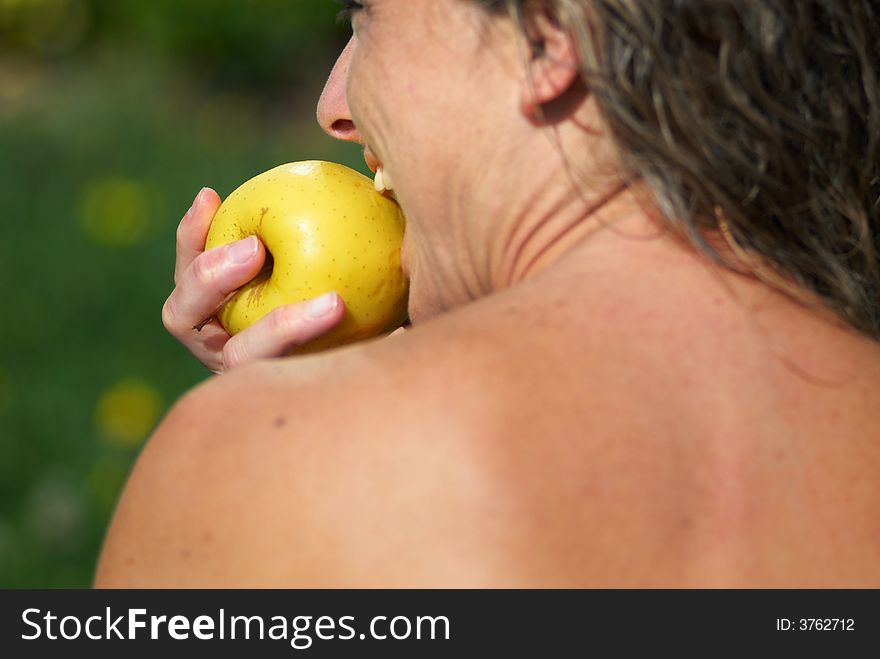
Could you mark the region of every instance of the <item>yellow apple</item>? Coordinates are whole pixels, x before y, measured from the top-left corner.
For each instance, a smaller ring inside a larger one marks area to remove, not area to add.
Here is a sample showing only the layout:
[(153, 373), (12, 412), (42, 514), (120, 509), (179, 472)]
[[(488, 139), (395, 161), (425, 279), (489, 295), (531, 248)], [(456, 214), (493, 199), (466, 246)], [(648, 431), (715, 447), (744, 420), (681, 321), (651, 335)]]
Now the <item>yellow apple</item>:
[(231, 298), (216, 315), (230, 335), (240, 332), (280, 305), (302, 302), (334, 290), (343, 298), (346, 312), (342, 322), (327, 334), (296, 349), (294, 353), (314, 352), (378, 335), (393, 330), (404, 322), (407, 312), (408, 283), (400, 265), (400, 251), (405, 225), (403, 214), (395, 201), (375, 191), (373, 181), (356, 171), (339, 164), (321, 161), (306, 161), (284, 164), (254, 177), (235, 190), (220, 206), (209, 229), (206, 250), (255, 235), (267, 246), (267, 261), (262, 271)]

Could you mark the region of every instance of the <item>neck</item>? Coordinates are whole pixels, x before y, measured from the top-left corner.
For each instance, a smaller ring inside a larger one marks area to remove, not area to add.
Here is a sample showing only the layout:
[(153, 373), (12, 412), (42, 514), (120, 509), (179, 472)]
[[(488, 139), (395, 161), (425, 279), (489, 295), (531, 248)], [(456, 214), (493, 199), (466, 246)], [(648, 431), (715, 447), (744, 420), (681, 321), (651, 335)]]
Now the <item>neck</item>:
[[(575, 253), (582, 253), (587, 258), (597, 234), (604, 231), (616, 231), (619, 223), (635, 216), (647, 218), (650, 212), (641, 200), (645, 199), (644, 190), (641, 186), (627, 186), (621, 180), (609, 181), (604, 185), (579, 186), (567, 177), (560, 177), (558, 171), (546, 174), (546, 180), (536, 187), (538, 191), (522, 201), (507, 207), (508, 214), (501, 226), (502, 239), (494, 241), (490, 267), (491, 288), (496, 291), (515, 285), (548, 269)], [(640, 222), (634, 238), (656, 237), (663, 231), (656, 222)], [(571, 185), (560, 194), (558, 185), (561, 178)], [(634, 231), (628, 221), (627, 236)]]
[[(644, 184), (627, 185), (619, 174), (616, 154), (606, 130), (601, 130), (594, 117), (596, 113), (591, 104), (580, 102), (577, 108), (551, 120), (539, 130), (527, 122), (521, 126), (520, 139), (509, 142), (511, 148), (498, 150), (495, 166), (485, 168), (478, 182), (480, 190), (506, 189), (509, 193), (482, 210), (484, 231), (474, 237), (490, 247), (490, 256), (481, 275), (484, 291), (498, 291), (517, 284), (549, 268), (572, 252), (588, 249), (594, 235), (605, 228), (612, 229), (617, 222), (633, 215), (651, 216), (651, 196)], [(509, 162), (521, 162), (527, 158), (530, 166), (510, 171)], [(655, 224), (652, 231), (655, 236), (659, 225)]]

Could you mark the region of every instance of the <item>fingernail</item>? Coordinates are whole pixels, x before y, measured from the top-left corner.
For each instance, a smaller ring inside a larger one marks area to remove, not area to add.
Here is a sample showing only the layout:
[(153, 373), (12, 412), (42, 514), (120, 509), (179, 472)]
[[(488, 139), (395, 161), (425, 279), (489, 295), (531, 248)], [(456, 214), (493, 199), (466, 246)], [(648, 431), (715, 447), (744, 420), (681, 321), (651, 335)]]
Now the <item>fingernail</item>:
[(231, 244), (228, 249), (226, 257), (228, 262), (232, 264), (243, 264), (249, 262), (256, 254), (258, 245), (256, 236), (251, 236), (247, 238)]
[(317, 319), (327, 315), (337, 308), (338, 301), (338, 297), (335, 292), (330, 292), (308, 302), (305, 311), (306, 318)]
[(202, 201), (203, 196), (205, 192), (208, 188), (204, 186), (197, 194), (194, 200), (191, 208), (194, 210), (198, 208)]

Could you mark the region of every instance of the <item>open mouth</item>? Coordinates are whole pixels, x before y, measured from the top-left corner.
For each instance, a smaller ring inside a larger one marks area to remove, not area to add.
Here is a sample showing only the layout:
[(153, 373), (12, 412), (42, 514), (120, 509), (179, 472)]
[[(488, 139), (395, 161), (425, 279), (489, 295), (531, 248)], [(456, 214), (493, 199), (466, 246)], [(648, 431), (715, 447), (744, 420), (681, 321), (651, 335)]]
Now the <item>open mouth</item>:
[(394, 195), (394, 184), (389, 174), (386, 170), (382, 162), (378, 159), (368, 145), (364, 150), (364, 158), (366, 163), (370, 170), (374, 172), (374, 187), (377, 192), (396, 199)]
[(381, 194), (383, 194), (394, 197), (394, 187), (393, 182), (390, 176), (383, 166), (379, 165), (375, 172), (374, 181), (375, 190)]

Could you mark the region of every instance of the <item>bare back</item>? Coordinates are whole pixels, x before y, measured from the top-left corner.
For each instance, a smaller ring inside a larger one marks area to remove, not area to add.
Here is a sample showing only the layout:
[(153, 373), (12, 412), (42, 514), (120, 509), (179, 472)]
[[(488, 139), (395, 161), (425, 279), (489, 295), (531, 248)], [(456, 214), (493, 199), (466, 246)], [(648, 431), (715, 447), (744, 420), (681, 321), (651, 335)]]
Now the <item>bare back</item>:
[[(587, 295), (571, 295), (585, 276), (601, 277), (601, 268), (546, 278), (453, 315), (406, 338), (416, 387), (432, 392), (411, 430), (432, 446), (439, 443), (469, 467), (448, 489), (449, 509), (440, 497), (424, 505), (438, 518), (448, 517), (450, 537), (469, 538), (467, 566), (484, 565), (476, 583), (541, 586), (860, 586), (880, 584), (880, 431), (875, 422), (880, 405), (880, 346), (827, 322), (755, 282), (732, 276), (733, 294), (695, 258), (678, 255), (644, 263), (663, 269), (658, 279), (678, 285), (606, 294), (596, 278)], [(410, 469), (421, 478), (441, 478), (448, 465), (430, 458), (434, 447), (423, 456), (415, 451)], [(419, 370), (422, 363), (437, 369), (431, 374)], [(436, 552), (437, 540), (422, 550)]]
[[(358, 586), (880, 586), (880, 430), (873, 421), (880, 406), (880, 348), (733, 274), (724, 283), (698, 258), (672, 247), (615, 244), (614, 249), (540, 275), (512, 289), (449, 313), (401, 336), (324, 357), (266, 363), (223, 376), (191, 396), (144, 451), (117, 512), (99, 569), (98, 585)], [(627, 259), (641, 266), (631, 278)]]

